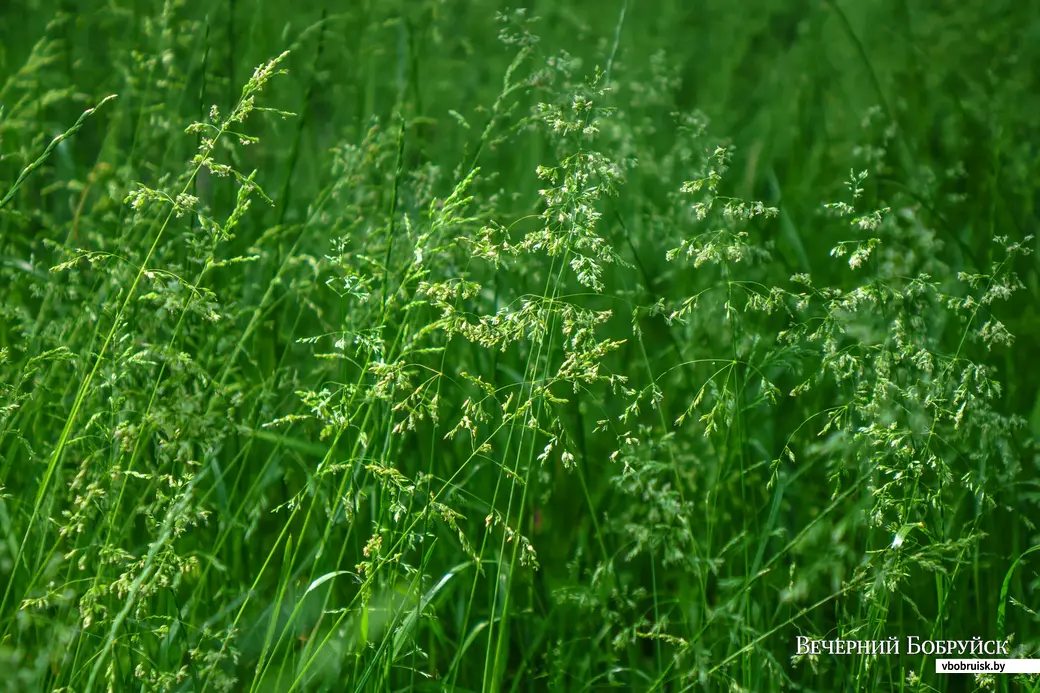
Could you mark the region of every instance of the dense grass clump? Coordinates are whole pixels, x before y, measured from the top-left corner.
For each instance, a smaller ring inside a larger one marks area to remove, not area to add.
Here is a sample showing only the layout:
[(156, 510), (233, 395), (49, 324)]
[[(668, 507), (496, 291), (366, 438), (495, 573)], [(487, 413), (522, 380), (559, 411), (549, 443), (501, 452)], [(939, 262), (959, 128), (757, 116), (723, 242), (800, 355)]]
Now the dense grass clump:
[[(1040, 392), (1036, 229), (1040, 17), (1025, 3), (855, 2), (543, 3), (524, 11), (483, 2), (223, 3), (11, 0), (0, 36), (0, 691), (666, 691), (1039, 690), (1035, 676), (938, 676), (932, 656), (907, 653), (905, 639), (1007, 641), (1011, 658), (1034, 657), (1040, 645), (1036, 598)], [(902, 653), (799, 654), (798, 639), (884, 641), (903, 640)]]

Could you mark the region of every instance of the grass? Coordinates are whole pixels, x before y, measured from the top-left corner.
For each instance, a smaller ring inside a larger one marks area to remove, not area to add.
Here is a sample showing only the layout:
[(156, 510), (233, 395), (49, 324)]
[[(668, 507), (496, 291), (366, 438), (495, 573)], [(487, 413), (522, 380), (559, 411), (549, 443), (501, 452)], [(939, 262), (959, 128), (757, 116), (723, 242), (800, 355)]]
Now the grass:
[[(1036, 14), (1015, 3), (778, 3), (536, 3), (524, 11), (484, 2), (291, 3), (68, 3), (15, 0), (0, 36), (0, 691), (25, 691), (637, 691), (1038, 690), (1035, 676), (944, 676), (906, 640), (1001, 641), (1016, 659), (1036, 654), (1038, 377), (1031, 358), (1040, 344), (1036, 259)], [(901, 642), (898, 654), (798, 652), (805, 639)]]

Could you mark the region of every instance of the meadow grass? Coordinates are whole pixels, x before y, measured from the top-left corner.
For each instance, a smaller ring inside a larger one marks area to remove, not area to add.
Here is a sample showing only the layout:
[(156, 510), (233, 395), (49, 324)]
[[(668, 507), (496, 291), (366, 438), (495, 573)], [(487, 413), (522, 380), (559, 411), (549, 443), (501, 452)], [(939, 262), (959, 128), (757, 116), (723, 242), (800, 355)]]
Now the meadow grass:
[[(1011, 657), (1032, 657), (1040, 646), (1037, 604), (1039, 377), (1032, 359), (1040, 345), (1036, 228), (1040, 18), (1026, 3), (879, 2), (535, 2), (525, 10), (476, 1), (227, 3), (9, 0), (0, 36), (0, 691), (456, 691), (1040, 691), (1035, 676), (937, 676), (932, 656), (907, 652), (906, 639), (1007, 641)], [(902, 641), (900, 654), (798, 654), (798, 639)]]

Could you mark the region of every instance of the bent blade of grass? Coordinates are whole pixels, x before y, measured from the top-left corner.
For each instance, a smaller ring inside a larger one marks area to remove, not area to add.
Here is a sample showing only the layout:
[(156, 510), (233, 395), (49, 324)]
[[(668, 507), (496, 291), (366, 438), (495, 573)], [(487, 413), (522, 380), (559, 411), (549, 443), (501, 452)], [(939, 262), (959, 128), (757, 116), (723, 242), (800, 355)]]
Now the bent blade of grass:
[(104, 98), (93, 107), (86, 110), (68, 130), (54, 138), (39, 157), (22, 171), (11, 188), (0, 201), (0, 209), (4, 208), (14, 197), (20, 187), (31, 174), (45, 162), (60, 144), (78, 132), (83, 126), (88, 118), (108, 102), (114, 99), (119, 95), (113, 94)]
[(1004, 640), (1006, 633), (1006, 609), (1011, 582), (1014, 572), (1023, 559), (1031, 554), (1040, 551), (1040, 545), (1036, 545), (1028, 549), (1022, 553), (1013, 561), (1004, 578), (999, 597), (997, 609), (997, 636), (999, 640)]

